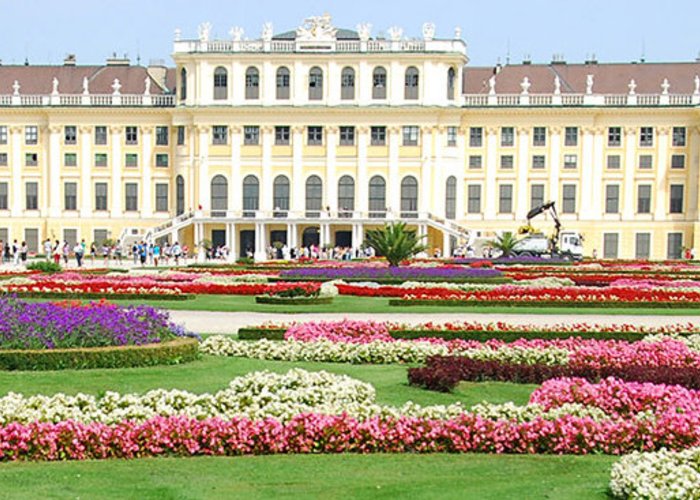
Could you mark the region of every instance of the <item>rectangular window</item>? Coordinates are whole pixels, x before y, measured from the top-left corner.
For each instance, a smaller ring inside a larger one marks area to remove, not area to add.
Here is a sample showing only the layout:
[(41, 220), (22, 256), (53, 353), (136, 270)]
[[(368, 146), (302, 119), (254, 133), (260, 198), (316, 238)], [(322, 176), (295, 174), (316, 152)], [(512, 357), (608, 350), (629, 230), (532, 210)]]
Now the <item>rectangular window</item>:
[(186, 130), (185, 126), (178, 126), (177, 129), (177, 146), (181, 146), (185, 145), (185, 140)]
[(156, 154), (156, 167), (162, 167), (167, 168), (169, 165), (169, 155), (165, 153), (160, 153)]
[(667, 238), (667, 258), (673, 260), (682, 258), (683, 244), (683, 233), (677, 232), (668, 233)]
[(372, 126), (370, 130), (371, 130), (371, 145), (376, 146), (382, 146), (386, 145), (386, 126)]
[(578, 138), (579, 132), (578, 127), (565, 127), (565, 146), (574, 147), (578, 145)]
[(103, 245), (104, 241), (107, 240), (108, 236), (108, 231), (103, 229), (94, 229), (93, 234), (93, 241), (98, 247)]
[(531, 210), (543, 204), (544, 203), (545, 185), (543, 184), (532, 184), (530, 190), (530, 208)]
[(125, 129), (125, 145), (138, 145), (138, 127), (134, 126), (126, 126)]
[(9, 208), (8, 191), (8, 182), (0, 182), (0, 210), (6, 210)]
[(4, 242), (9, 240), (9, 231), (7, 227), (0, 227), (0, 240)]
[(38, 126), (25, 126), (25, 145), (34, 145), (38, 144)]
[(64, 210), (77, 210), (77, 183), (73, 182), (64, 182)]
[(77, 229), (63, 229), (63, 240), (68, 243), (71, 249), (72, 250), (75, 246), (77, 243)]
[(468, 213), (472, 214), (476, 214), (481, 213), (481, 185), (477, 184), (468, 184), (468, 203), (467, 209)]
[(0, 166), (8, 166), (8, 154), (4, 152), (0, 153)]
[(27, 182), (25, 185), (25, 193), (26, 197), (25, 202), (25, 208), (28, 210), (38, 210), (38, 182)]
[(469, 147), (482, 147), (483, 143), (483, 127), (470, 127)]
[(501, 127), (501, 147), (510, 147), (514, 146), (514, 127)]
[(314, 145), (319, 146), (323, 145), (323, 126), (308, 126), (307, 129), (307, 145)]
[(568, 214), (572, 214), (576, 212), (576, 184), (562, 184), (562, 213)]
[(8, 131), (7, 126), (0, 126), (0, 145), (6, 145), (8, 142)]
[(125, 211), (138, 211), (138, 183), (125, 183)]
[(654, 138), (654, 131), (653, 127), (641, 127), (640, 132), (639, 145), (642, 147), (648, 147), (653, 146)]
[(24, 240), (27, 245), (28, 251), (32, 253), (38, 253), (39, 249), (39, 233), (37, 228), (25, 228), (24, 233)]
[(674, 169), (681, 169), (685, 168), (685, 155), (679, 154), (681, 155), (672, 155), (671, 160), (671, 168)]
[(577, 155), (575, 154), (566, 154), (568, 155), (564, 155), (564, 168), (567, 169), (576, 169), (577, 167)]
[(673, 127), (672, 142), (672, 147), (686, 147), (686, 127)]
[(653, 156), (651, 155), (640, 155), (639, 158), (639, 169), (651, 169), (653, 166)]
[(546, 146), (546, 141), (547, 131), (546, 127), (533, 127), (533, 146), (538, 147)]
[(608, 127), (608, 147), (617, 147), (621, 146), (622, 142), (622, 131), (621, 127)]
[(28, 166), (37, 166), (38, 164), (38, 154), (36, 153), (26, 153), (25, 156), (25, 165)]
[(619, 206), (620, 186), (616, 184), (606, 185), (605, 196), (606, 194), (605, 209), (605, 213), (610, 214), (615, 214), (619, 213)]
[(290, 126), (275, 126), (275, 145), (290, 145)]
[(77, 142), (77, 126), (64, 126), (64, 145), (75, 145)]
[(339, 129), (339, 144), (342, 146), (354, 146), (355, 142), (355, 127), (351, 126), (341, 126)]
[(260, 131), (259, 126), (244, 126), (244, 145), (259, 145), (260, 139)]
[(100, 211), (106, 211), (108, 208), (108, 184), (104, 182), (96, 182), (95, 185), (95, 210)]
[(224, 125), (216, 125), (212, 127), (212, 145), (226, 145), (228, 140), (228, 127)]
[(449, 147), (453, 147), (457, 145), (457, 138), (458, 128), (454, 126), (449, 126), (451, 127), (447, 127), (447, 146)]
[(96, 126), (94, 130), (94, 145), (107, 145), (107, 126)]
[(156, 208), (155, 206), (157, 212), (168, 212), (168, 184), (162, 183), (158, 183), (155, 185), (156, 191)]
[(503, 169), (512, 169), (514, 165), (514, 156), (512, 155), (501, 155), (500, 158), (500, 168)]
[(545, 156), (543, 155), (533, 155), (532, 160), (532, 168), (535, 169), (544, 169), (545, 167)]
[(674, 214), (679, 214), (683, 213), (684, 203), (684, 186), (679, 184), (671, 184), (670, 187), (670, 196), (669, 213)]
[(129, 153), (125, 154), (125, 167), (138, 167), (138, 154), (134, 153)]
[(607, 158), (607, 168), (610, 169), (614, 169), (616, 170), (621, 168), (621, 159), (620, 155), (608, 155)]
[(501, 184), (499, 187), (499, 213), (512, 213), (513, 201), (513, 186), (510, 184)]
[(603, 238), (603, 257), (607, 259), (618, 259), (618, 253), (619, 233), (604, 233)]
[(156, 126), (156, 145), (161, 146), (167, 146), (169, 142), (169, 131), (167, 126)]
[(105, 153), (96, 153), (95, 156), (95, 166), (98, 167), (107, 167), (108, 159), (107, 154)]
[(482, 156), (480, 155), (470, 155), (468, 160), (470, 169), (481, 169), (482, 167)]
[(646, 184), (642, 184), (637, 186), (637, 213), (642, 214), (646, 214), (651, 213), (651, 185)]
[(635, 236), (635, 259), (650, 259), (651, 239), (651, 233), (637, 233)]
[(73, 167), (77, 166), (77, 154), (75, 153), (65, 153), (64, 156), (64, 166), (69, 167)]
[(419, 129), (417, 126), (403, 126), (403, 146), (418, 146)]

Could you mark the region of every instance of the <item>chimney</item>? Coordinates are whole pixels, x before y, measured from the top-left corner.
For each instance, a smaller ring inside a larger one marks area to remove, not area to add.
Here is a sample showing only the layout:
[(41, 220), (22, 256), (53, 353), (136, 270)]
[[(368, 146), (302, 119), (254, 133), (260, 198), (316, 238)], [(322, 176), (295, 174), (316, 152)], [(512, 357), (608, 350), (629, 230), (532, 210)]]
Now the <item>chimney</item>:
[(118, 57), (116, 53), (113, 53), (111, 57), (107, 58), (106, 63), (107, 66), (130, 66), (130, 61), (126, 54), (122, 57)]
[(167, 67), (164, 60), (160, 59), (154, 59), (149, 61), (149, 64), (146, 70), (149, 76), (163, 89), (167, 89), (166, 84)]
[(530, 54), (525, 54), (525, 55), (522, 62), (523, 65), (530, 65), (531, 63), (531, 58)]
[(76, 66), (77, 61), (76, 59), (76, 55), (74, 54), (68, 54), (65, 58), (63, 62), (64, 66)]
[(598, 63), (595, 52), (594, 54), (593, 52), (590, 56), (587, 56), (587, 58), (585, 62), (586, 65), (594, 65), (598, 64)]
[(563, 54), (559, 53), (554, 53), (552, 59), (551, 64), (554, 65), (565, 65), (566, 63), (565, 59)]

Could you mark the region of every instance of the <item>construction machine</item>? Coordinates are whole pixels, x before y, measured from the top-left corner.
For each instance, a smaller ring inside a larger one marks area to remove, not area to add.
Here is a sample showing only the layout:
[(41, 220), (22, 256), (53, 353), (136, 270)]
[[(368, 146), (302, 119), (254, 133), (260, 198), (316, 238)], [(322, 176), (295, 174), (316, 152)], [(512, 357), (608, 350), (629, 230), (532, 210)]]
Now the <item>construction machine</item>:
[[(512, 253), (517, 256), (547, 256), (578, 260), (583, 259), (583, 237), (576, 231), (562, 231), (562, 226), (556, 210), (554, 201), (549, 201), (534, 208), (528, 212), (526, 225), (520, 227), (517, 234), (521, 236)], [(531, 220), (543, 214), (549, 214), (554, 223), (554, 231), (549, 237), (532, 226)]]

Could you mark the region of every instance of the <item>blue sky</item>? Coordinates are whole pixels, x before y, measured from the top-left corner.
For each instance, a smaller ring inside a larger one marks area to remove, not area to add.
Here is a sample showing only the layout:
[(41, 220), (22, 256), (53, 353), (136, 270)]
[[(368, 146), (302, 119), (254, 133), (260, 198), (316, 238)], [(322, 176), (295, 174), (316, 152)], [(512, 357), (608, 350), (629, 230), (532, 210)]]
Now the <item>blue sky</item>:
[(700, 50), (700, 30), (696, 27), (700, 14), (700, 2), (696, 0), (676, 0), (661, 4), (644, 0), (582, 0), (563, 2), (536, 0), (508, 1), (432, 0), (417, 1), (371, 0), (254, 0), (250, 1), (178, 0), (74, 0), (65, 2), (42, 0), (0, 0), (0, 58), (4, 64), (22, 63), (26, 56), (32, 64), (59, 63), (67, 53), (76, 53), (79, 64), (100, 63), (113, 52), (127, 54), (134, 61), (139, 54), (143, 64), (154, 58), (169, 61), (174, 28), (181, 28), (184, 37), (195, 37), (198, 23), (212, 21), (214, 34), (225, 38), (231, 26), (243, 26), (247, 37), (258, 38), (263, 22), (272, 21), (276, 33), (297, 27), (306, 16), (330, 12), (336, 26), (352, 28), (364, 21), (373, 24), (373, 34), (384, 32), (393, 24), (402, 27), (407, 36), (420, 36), (422, 23), (430, 20), (436, 24), (438, 37), (452, 35), (455, 26), (461, 26), (472, 65), (493, 65), (499, 59), (504, 63), (510, 47), (511, 62), (520, 62), (527, 53), (534, 62), (549, 62), (553, 53), (562, 53), (568, 62), (581, 62), (594, 52), (600, 62), (624, 62), (640, 59), (644, 47), (647, 61), (694, 61)]

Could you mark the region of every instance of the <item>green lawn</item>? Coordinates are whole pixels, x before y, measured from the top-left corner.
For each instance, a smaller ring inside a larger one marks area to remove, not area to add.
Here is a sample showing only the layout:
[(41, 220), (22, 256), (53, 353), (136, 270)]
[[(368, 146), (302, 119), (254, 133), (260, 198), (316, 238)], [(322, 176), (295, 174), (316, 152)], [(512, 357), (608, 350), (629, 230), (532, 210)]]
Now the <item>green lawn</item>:
[(450, 498), (497, 499), (539, 498), (574, 499), (605, 499), (610, 466), (614, 459), (610, 457), (591, 457), (460, 455), (299, 455), (220, 458), (146, 459), (127, 461), (103, 461), (44, 463), (13, 463), (0, 465), (0, 495), (4, 498), (46, 499), (51, 498), (136, 498), (143, 499), (248, 498)]
[(332, 304), (311, 306), (285, 306), (256, 304), (253, 296), (221, 295), (200, 295), (190, 300), (179, 300), (117, 301), (121, 304), (146, 304), (174, 310), (228, 311), (237, 312), (302, 313), (411, 313), (419, 314), (450, 313), (533, 314), (594, 314), (627, 315), (700, 315), (700, 308), (652, 308), (641, 306), (637, 308), (616, 308), (588, 307), (584, 308), (558, 307), (514, 307), (466, 306), (462, 307), (448, 306), (388, 306), (388, 298), (344, 296), (335, 297)]
[[(166, 458), (125, 461), (119, 460), (49, 463), (0, 463), (0, 498), (137, 498), (142, 499), (227, 498), (243, 496), (250, 498), (373, 498), (377, 497), (444, 498), (557, 498), (605, 498), (612, 457), (446, 455), (357, 455)], [(159, 387), (184, 389), (196, 392), (214, 391), (224, 387), (232, 377), (263, 369), (285, 371), (292, 367), (343, 373), (375, 385), (379, 403), (398, 405), (410, 400), (423, 404), (447, 404), (460, 401), (469, 406), (482, 401), (525, 403), (535, 386), (503, 383), (463, 383), (450, 395), (409, 387), (406, 382), (406, 365), (354, 365), (323, 363), (296, 363), (206, 356), (197, 362), (176, 366), (126, 369), (42, 372), (0, 372), (0, 395), (9, 391), (29, 393), (82, 392), (99, 394), (105, 391), (140, 392)]]

